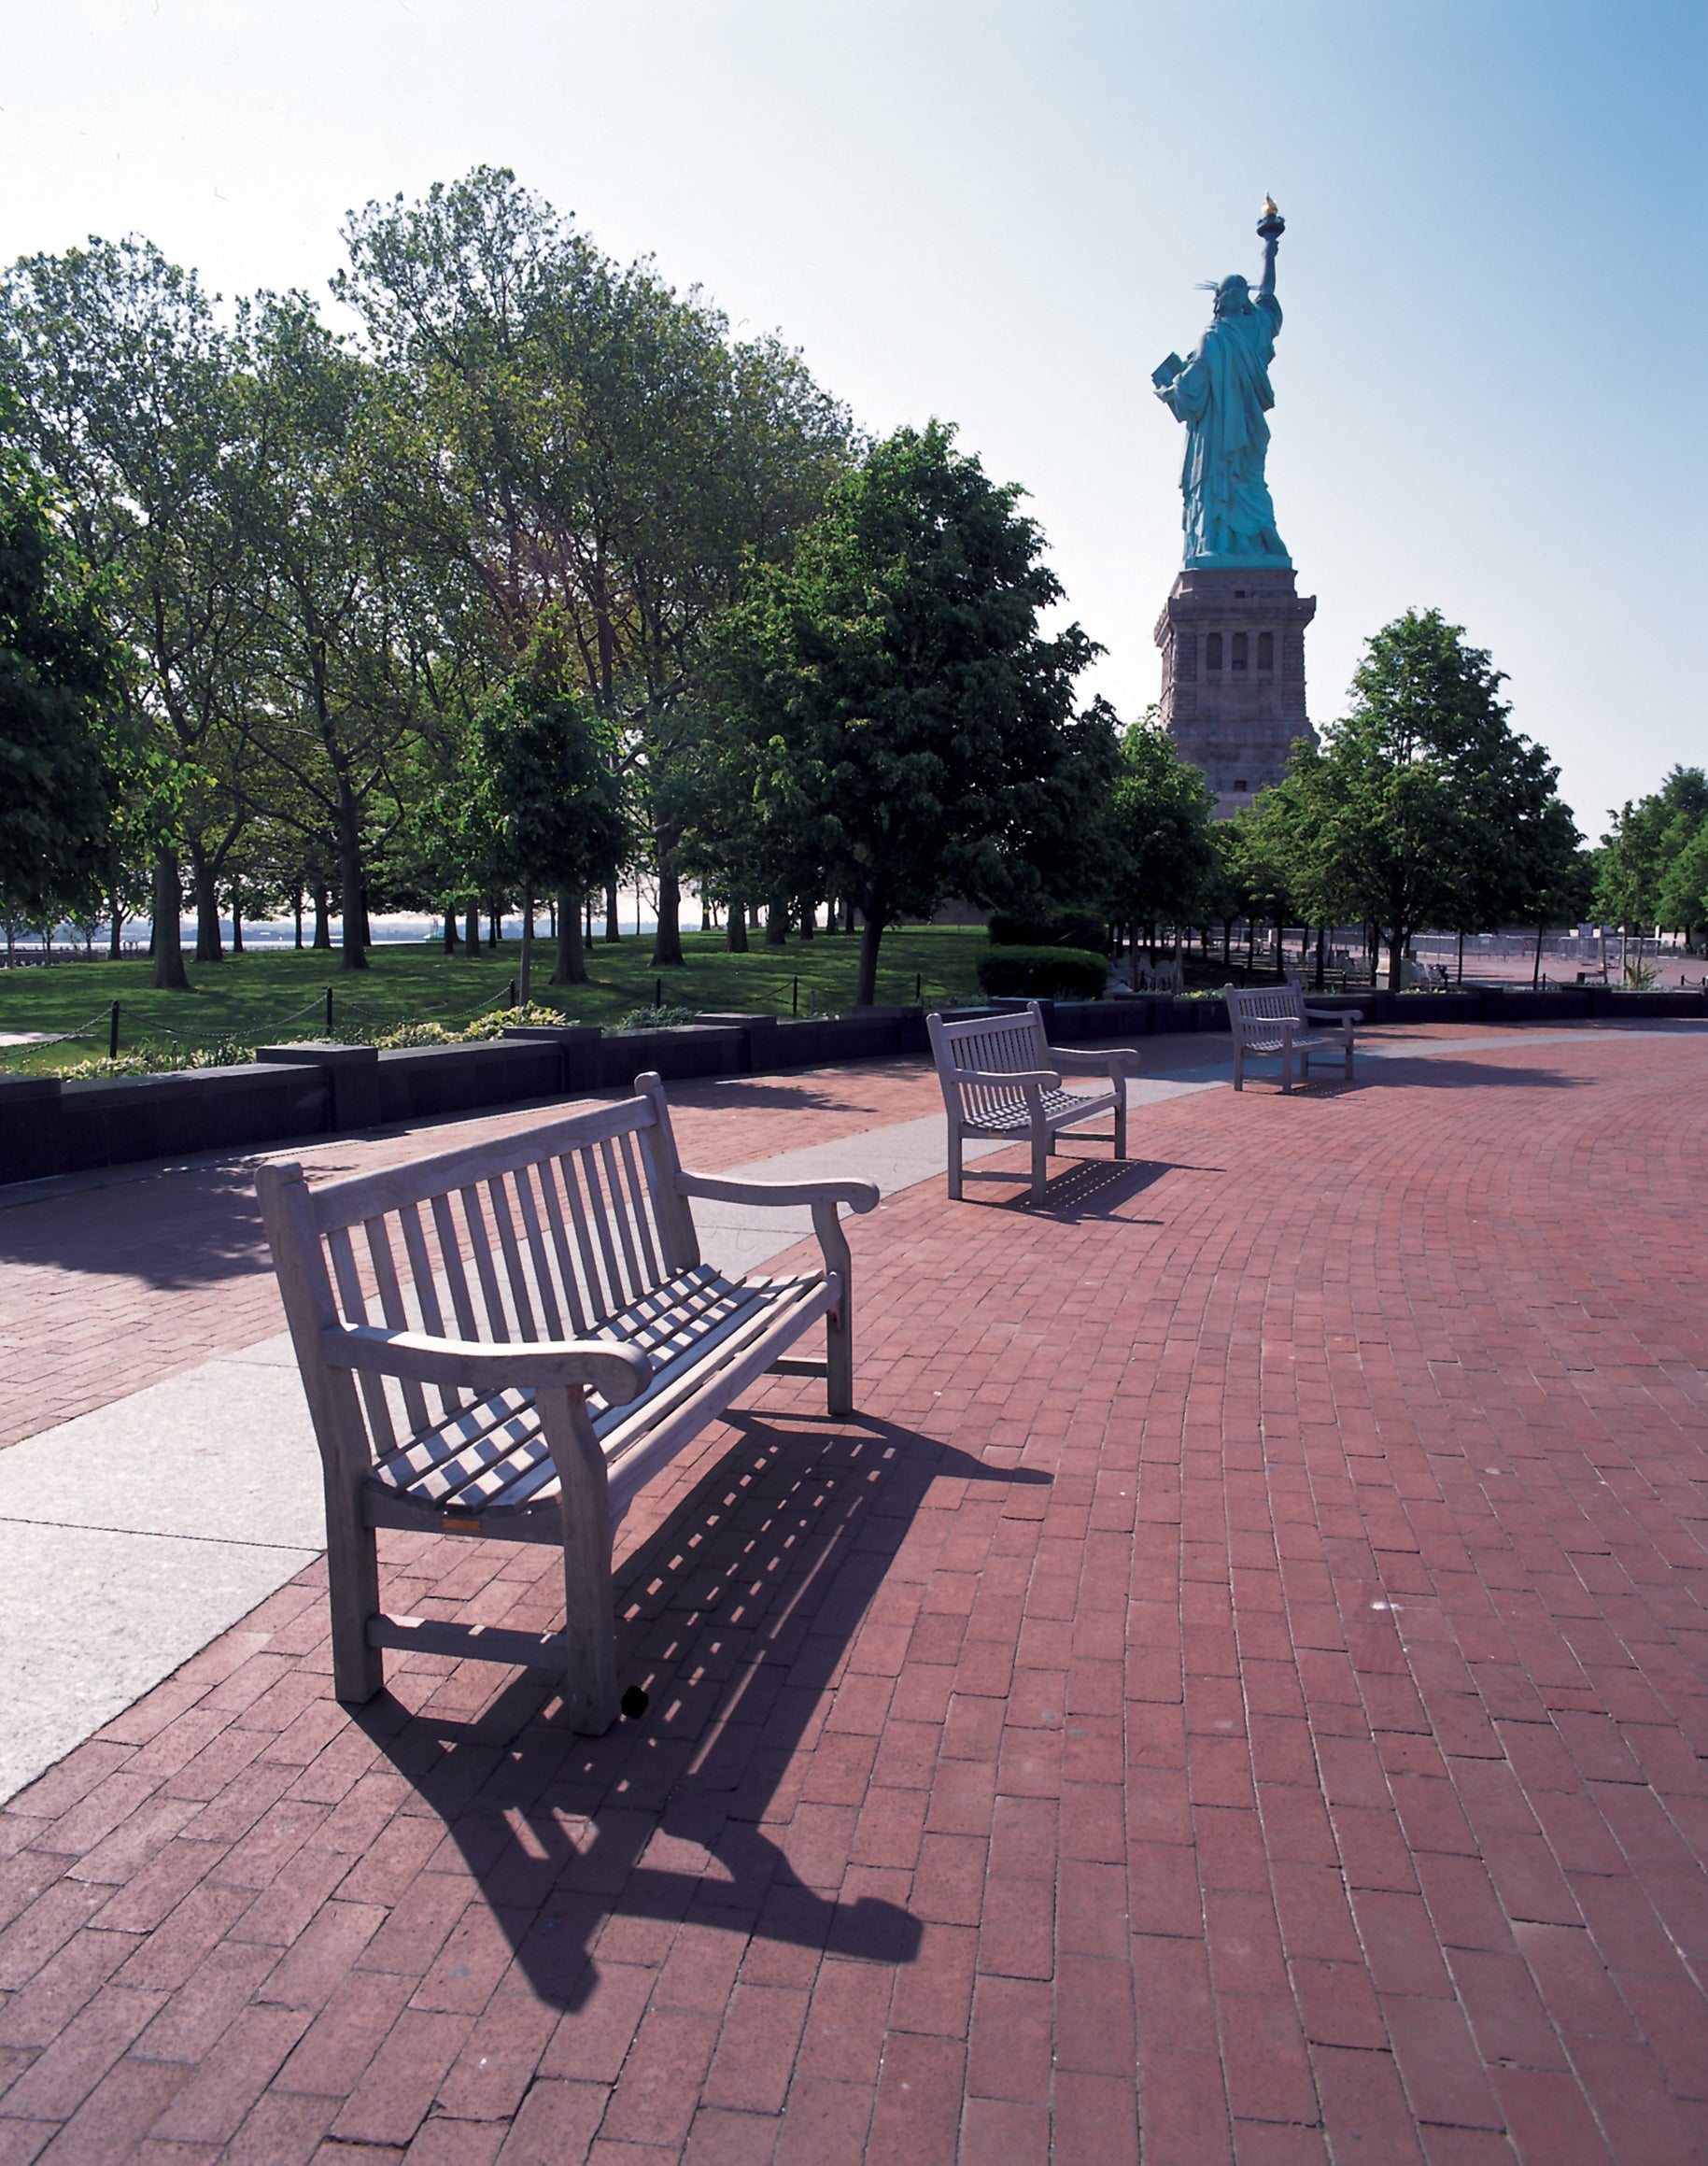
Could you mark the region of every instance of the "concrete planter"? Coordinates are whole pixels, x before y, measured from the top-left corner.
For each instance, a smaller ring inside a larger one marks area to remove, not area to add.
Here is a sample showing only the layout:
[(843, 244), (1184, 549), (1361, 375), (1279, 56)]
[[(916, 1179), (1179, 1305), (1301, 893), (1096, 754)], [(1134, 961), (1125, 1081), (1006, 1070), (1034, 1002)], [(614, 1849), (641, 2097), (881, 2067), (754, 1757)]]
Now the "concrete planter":
[(319, 1069), (326, 1078), (332, 1102), (328, 1125), (338, 1130), (375, 1125), (381, 1120), (378, 1055), (374, 1047), (318, 1041), (307, 1041), (280, 1046), (257, 1048), (257, 1064), (306, 1066)]
[(61, 1081), (56, 1077), (0, 1078), (0, 1180), (25, 1181), (49, 1176), (64, 1170)]
[(741, 1028), (687, 1026), (603, 1033), (600, 1048), (601, 1086), (628, 1088), (638, 1074), (654, 1070), (665, 1081), (742, 1073), (747, 1045)]
[(184, 1157), (204, 1153), (260, 1148), (289, 1139), (322, 1134), (330, 1127), (331, 1098), (326, 1072), (318, 1067), (241, 1065), (111, 1081), (74, 1081), (61, 1086), (61, 1161), (54, 1171), (76, 1171), (146, 1159)]
[(602, 1069), (600, 1049), (603, 1034), (598, 1026), (567, 1025), (506, 1026), (503, 1040), (553, 1045), (558, 1051), (559, 1066), (558, 1087), (566, 1097), (600, 1088)]
[(506, 1038), (461, 1045), (394, 1049), (377, 1055), (381, 1122), (416, 1120), (560, 1095), (561, 1055), (556, 1043), (514, 1041)]

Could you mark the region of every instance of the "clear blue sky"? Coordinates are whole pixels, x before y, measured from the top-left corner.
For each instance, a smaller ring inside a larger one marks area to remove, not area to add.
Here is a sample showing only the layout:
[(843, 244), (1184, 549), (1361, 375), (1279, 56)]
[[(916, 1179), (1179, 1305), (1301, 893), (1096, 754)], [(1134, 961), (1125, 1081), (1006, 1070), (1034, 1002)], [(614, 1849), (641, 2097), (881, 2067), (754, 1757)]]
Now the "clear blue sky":
[(0, 256), (138, 231), (226, 293), (295, 283), (323, 295), (346, 209), (488, 163), (507, 164), (618, 258), (649, 251), (673, 282), (700, 285), (741, 326), (779, 328), (871, 432), (940, 414), (995, 476), (1025, 485), (1076, 615), (1108, 650), (1096, 681), (1129, 717), (1159, 689), (1151, 627), (1179, 561), (1178, 427), (1150, 392), (1150, 367), (1195, 340), (1207, 312), (1196, 281), (1259, 266), (1253, 223), (1265, 189), (1286, 213), (1271, 478), (1281, 531), (1320, 609), (1308, 649), (1312, 717), (1334, 717), (1363, 639), (1407, 605), (1438, 605), (1510, 673), (1516, 724), (1549, 746), (1586, 831), (1678, 761), (1705, 761), (1703, 361), (1708, 10), (1689, 0), (6, 0), (0, 123)]

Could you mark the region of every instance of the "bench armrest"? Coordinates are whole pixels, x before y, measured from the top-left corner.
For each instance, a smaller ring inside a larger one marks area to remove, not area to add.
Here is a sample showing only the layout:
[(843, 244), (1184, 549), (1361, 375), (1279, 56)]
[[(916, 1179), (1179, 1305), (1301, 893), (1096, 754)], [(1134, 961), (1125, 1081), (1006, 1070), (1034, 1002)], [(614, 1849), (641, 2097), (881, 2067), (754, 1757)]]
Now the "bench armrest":
[(971, 1083), (987, 1086), (1038, 1087), (1055, 1088), (1060, 1086), (1062, 1077), (1055, 1070), (1005, 1071), (982, 1071), (955, 1068), (950, 1070), (951, 1080), (957, 1083)]
[(423, 1383), (459, 1385), (487, 1392), (506, 1387), (558, 1389), (575, 1387), (595, 1390), (614, 1404), (628, 1402), (645, 1390), (653, 1379), (653, 1366), (642, 1352), (606, 1340), (471, 1342), (366, 1325), (335, 1325), (320, 1332), (320, 1346), (331, 1366), (377, 1373)]
[(1349, 1025), (1362, 1020), (1362, 1010), (1343, 1011), (1339, 1010), (1332, 1011), (1312, 1008), (1307, 1006), (1304, 1012), (1307, 1020), (1319, 1022), (1343, 1023)]
[(675, 1178), (679, 1195), (709, 1200), (765, 1206), (791, 1207), (824, 1204), (845, 1204), (855, 1212), (862, 1214), (875, 1208), (881, 1197), (877, 1184), (867, 1180), (848, 1179), (797, 1182), (736, 1180), (681, 1171)]
[(1140, 1057), (1136, 1048), (1112, 1047), (1094, 1053), (1073, 1052), (1052, 1046), (1048, 1051), (1064, 1073), (1089, 1074), (1113, 1076), (1118, 1072), (1123, 1075), (1131, 1072), (1130, 1064), (1136, 1063)]

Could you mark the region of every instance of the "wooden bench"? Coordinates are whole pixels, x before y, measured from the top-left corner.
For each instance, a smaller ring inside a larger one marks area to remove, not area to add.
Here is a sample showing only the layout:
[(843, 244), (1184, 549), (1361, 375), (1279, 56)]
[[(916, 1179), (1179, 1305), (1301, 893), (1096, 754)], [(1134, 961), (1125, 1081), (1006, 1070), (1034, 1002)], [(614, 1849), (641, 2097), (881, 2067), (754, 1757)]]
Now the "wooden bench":
[[(825, 1376), (831, 1415), (853, 1411), (851, 1273), (838, 1206), (869, 1211), (880, 1194), (867, 1180), (756, 1182), (688, 1173), (680, 1167), (659, 1077), (642, 1075), (629, 1100), (594, 1107), (524, 1132), (366, 1175), (310, 1184), (296, 1164), (261, 1167), (256, 1186), (323, 1465), (335, 1694), (360, 1704), (382, 1689), (386, 1648), (556, 1669), (574, 1727), (602, 1733), (619, 1712), (610, 1570), (613, 1531), (643, 1484), (767, 1370)], [(566, 1626), (546, 1635), (381, 1613), (374, 1536), (379, 1527), (562, 1546)], [(692, 1198), (811, 1210), (823, 1268), (798, 1276), (729, 1278), (701, 1260), (691, 1206)], [(826, 1331), (825, 1359), (790, 1359), (785, 1351), (822, 1318)]]
[[(1306, 1078), (1312, 1055), (1343, 1056), (1345, 1080), (1353, 1080), (1353, 1025), (1362, 1020), (1362, 1010), (1334, 1011), (1307, 1008), (1298, 984), (1264, 987), (1223, 987), (1232, 1026), (1234, 1055), (1234, 1088), (1242, 1090), (1246, 1056), (1280, 1057), (1282, 1092), (1292, 1092), (1296, 1064)], [(1314, 1023), (1332, 1023), (1340, 1026), (1332, 1033), (1311, 1029)]]
[[(967, 1135), (1028, 1137), (1031, 1144), (1031, 1196), (1041, 1202), (1057, 1133), (1107, 1111), (1114, 1112), (1114, 1157), (1126, 1158), (1126, 1078), (1136, 1070), (1139, 1055), (1134, 1048), (1108, 1048), (1094, 1054), (1068, 1052), (1047, 1044), (1039, 1004), (1030, 1001), (1023, 1012), (947, 1023), (937, 1012), (927, 1015), (927, 1027), (948, 1120), (948, 1195), (960, 1200), (963, 1189), (963, 1139)], [(1064, 1072), (1107, 1077), (1112, 1088), (1104, 1094), (1077, 1094), (1062, 1088)]]

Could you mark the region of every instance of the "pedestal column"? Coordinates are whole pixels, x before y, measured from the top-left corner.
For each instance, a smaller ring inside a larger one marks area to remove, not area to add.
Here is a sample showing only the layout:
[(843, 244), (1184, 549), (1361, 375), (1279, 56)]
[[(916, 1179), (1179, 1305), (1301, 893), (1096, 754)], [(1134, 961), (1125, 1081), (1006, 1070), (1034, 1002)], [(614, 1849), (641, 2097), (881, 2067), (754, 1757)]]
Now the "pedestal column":
[(1230, 817), (1261, 789), (1281, 780), (1295, 738), (1317, 739), (1306, 711), (1305, 632), (1316, 611), (1316, 598), (1298, 596), (1293, 568), (1201, 568), (1179, 573), (1154, 630), (1163, 659), (1162, 715), (1179, 757), (1200, 767), (1216, 797), (1216, 818)]

